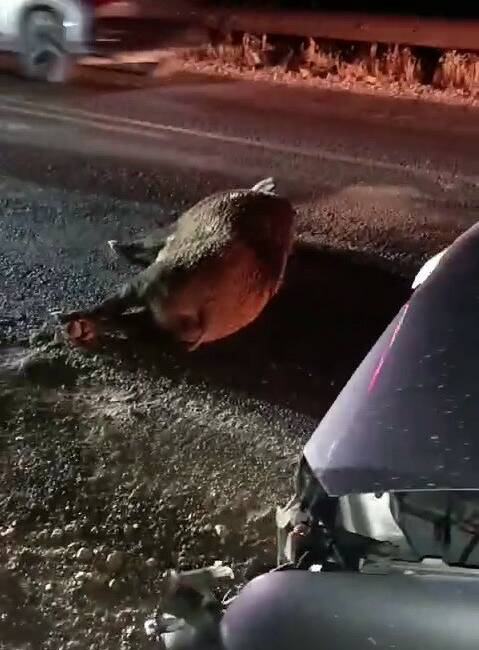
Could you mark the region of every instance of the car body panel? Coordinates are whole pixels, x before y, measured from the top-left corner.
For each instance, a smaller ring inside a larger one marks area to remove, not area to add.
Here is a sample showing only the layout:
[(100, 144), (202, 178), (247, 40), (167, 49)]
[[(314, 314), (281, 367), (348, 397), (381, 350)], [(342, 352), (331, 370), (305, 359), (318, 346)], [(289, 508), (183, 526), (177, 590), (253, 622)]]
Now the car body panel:
[(303, 650), (369, 650), (373, 648), (407, 650), (426, 648), (433, 650), (476, 650), (479, 636), (479, 618), (476, 613), (479, 600), (479, 579), (476, 572), (466, 574), (459, 571), (430, 572), (412, 571), (408, 573), (391, 573), (384, 575), (370, 575), (346, 572), (334, 573), (318, 573), (307, 571), (286, 571), (267, 574), (255, 579), (245, 587), (227, 609), (221, 624), (221, 633), (224, 650), (290, 650), (297, 647)]
[(65, 43), (68, 50), (72, 53), (81, 53), (89, 51), (90, 35), (92, 16), (92, 11), (89, 4), (75, 0), (2, 0), (0, 11), (0, 49), (6, 51), (17, 52), (21, 51), (21, 36), (23, 23), (29, 12), (37, 8), (48, 9), (62, 17), (65, 33)]
[(91, 52), (93, 48), (93, 37), (95, 13), (109, 5), (113, 6), (121, 3), (117, 0), (0, 0), (0, 50), (14, 52), (21, 52), (21, 35), (23, 22), (26, 16), (30, 11), (41, 8), (48, 9), (62, 17), (65, 34), (65, 44), (68, 51), (73, 54), (85, 54)]

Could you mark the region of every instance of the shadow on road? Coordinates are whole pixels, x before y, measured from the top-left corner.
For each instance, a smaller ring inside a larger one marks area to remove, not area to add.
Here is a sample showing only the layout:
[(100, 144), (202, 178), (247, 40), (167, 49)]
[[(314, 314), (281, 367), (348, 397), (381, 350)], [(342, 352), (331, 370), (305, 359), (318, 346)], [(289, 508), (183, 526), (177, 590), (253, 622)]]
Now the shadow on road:
[(26, 80), (20, 75), (10, 57), (0, 54), (0, 93), (11, 94), (20, 93), (35, 99), (43, 100), (52, 98), (57, 100), (90, 97), (95, 100), (100, 96), (118, 93), (122, 93), (150, 88), (193, 86), (200, 86), (216, 84), (227, 85), (240, 84), (241, 80), (236, 78), (199, 72), (195, 73), (174, 68), (170, 64), (158, 69), (158, 74), (155, 74), (156, 63), (140, 63), (136, 64), (116, 62), (108, 64), (104, 63), (95, 65), (78, 65), (70, 82), (66, 84), (47, 84)]
[(37, 99), (40, 94), (42, 99), (90, 96), (95, 97), (98, 93), (106, 94), (137, 90), (145, 86), (145, 78), (140, 75), (114, 70), (109, 70), (93, 67), (85, 73), (82, 68), (77, 71), (75, 80), (66, 85), (44, 84), (40, 82), (28, 81), (22, 78), (12, 65), (4, 62), (0, 56), (0, 92), (11, 95), (17, 91)]
[(192, 353), (186, 353), (147, 323), (143, 317), (133, 316), (126, 321), (130, 336), (127, 343), (114, 343), (125, 359), (130, 358), (132, 366), (146, 365), (150, 371), (179, 380), (187, 374), (190, 380), (205, 381), (213, 386), (242, 393), (319, 419), (365, 354), (408, 296), (410, 283), (378, 268), (351, 259), (348, 255), (301, 247), (291, 260), (285, 284), (281, 292), (254, 324), (233, 336)]

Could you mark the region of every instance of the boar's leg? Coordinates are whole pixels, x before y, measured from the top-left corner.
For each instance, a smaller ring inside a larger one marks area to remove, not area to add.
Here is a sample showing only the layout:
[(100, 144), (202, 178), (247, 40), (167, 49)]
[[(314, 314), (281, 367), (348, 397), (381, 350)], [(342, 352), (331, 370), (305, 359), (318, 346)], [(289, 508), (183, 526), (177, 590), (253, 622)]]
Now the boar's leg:
[(55, 315), (61, 323), (65, 323), (82, 318), (97, 320), (110, 320), (120, 316), (128, 309), (138, 304), (126, 294), (124, 287), (117, 292), (110, 296), (100, 303), (91, 308), (80, 310), (76, 310), (68, 312), (55, 312)]
[(65, 323), (82, 318), (86, 318), (96, 320), (112, 320), (119, 317), (127, 310), (134, 307), (145, 306), (146, 296), (151, 283), (155, 278), (157, 274), (157, 269), (154, 264), (138, 274), (129, 282), (120, 287), (116, 292), (97, 305), (91, 308), (62, 313), (57, 311), (55, 315), (61, 323)]

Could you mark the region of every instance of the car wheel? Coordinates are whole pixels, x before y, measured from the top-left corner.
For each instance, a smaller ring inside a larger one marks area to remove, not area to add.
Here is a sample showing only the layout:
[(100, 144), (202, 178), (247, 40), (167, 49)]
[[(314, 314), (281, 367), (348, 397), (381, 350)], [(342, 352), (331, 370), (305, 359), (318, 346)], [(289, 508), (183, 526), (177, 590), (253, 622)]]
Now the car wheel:
[(60, 83), (66, 81), (71, 74), (72, 64), (71, 58), (66, 50), (63, 24), (61, 18), (53, 12), (46, 10), (33, 10), (28, 15), (25, 21), (22, 36), (22, 44), (21, 61), (24, 74), (30, 79), (52, 83)]

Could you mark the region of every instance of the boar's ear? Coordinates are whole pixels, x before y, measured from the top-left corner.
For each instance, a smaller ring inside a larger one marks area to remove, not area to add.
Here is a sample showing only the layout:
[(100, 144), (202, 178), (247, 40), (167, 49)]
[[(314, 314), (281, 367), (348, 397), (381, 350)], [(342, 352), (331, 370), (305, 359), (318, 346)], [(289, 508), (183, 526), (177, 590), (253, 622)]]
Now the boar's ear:
[(256, 184), (251, 188), (251, 191), (260, 193), (275, 194), (276, 192), (276, 182), (273, 177), (269, 177), (262, 180)]

